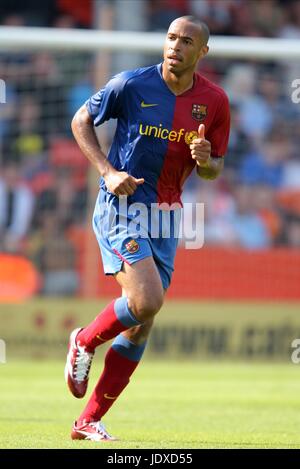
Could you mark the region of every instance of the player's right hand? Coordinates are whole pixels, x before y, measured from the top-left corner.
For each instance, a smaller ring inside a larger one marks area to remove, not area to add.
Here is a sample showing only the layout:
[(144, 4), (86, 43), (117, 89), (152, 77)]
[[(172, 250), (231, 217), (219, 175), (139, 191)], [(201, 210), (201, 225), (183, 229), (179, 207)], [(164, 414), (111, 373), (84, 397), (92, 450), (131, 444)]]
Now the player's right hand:
[(117, 196), (121, 196), (123, 195), (129, 196), (133, 194), (139, 185), (144, 183), (144, 178), (136, 178), (123, 171), (119, 171), (113, 170), (108, 173), (104, 178), (106, 186), (109, 192), (113, 193)]

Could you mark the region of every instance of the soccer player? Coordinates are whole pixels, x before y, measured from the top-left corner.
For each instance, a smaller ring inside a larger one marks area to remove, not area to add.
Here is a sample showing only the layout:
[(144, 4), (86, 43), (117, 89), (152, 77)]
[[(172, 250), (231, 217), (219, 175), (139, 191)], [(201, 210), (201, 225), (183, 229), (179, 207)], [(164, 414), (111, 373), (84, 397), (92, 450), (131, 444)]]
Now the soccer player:
[[(205, 179), (215, 179), (222, 171), (229, 133), (229, 102), (223, 90), (196, 72), (198, 61), (205, 57), (208, 52), (209, 31), (205, 24), (191, 15), (175, 19), (170, 25), (165, 42), (163, 62), (157, 65), (120, 73), (109, 81), (106, 86), (89, 99), (76, 113), (72, 122), (73, 134), (84, 154), (95, 167), (101, 177), (100, 188), (93, 218), (93, 227), (100, 246), (105, 273), (113, 275), (122, 289), (122, 296), (113, 301), (86, 327), (76, 329), (71, 333), (65, 375), (71, 394), (81, 399), (87, 391), (89, 372), (95, 348), (108, 341), (114, 339), (106, 355), (103, 372), (85, 408), (72, 427), (71, 438), (97, 441), (114, 439), (108, 433), (100, 421), (127, 385), (142, 357), (154, 318), (162, 306), (165, 292), (170, 284), (178, 238), (175, 234), (183, 183), (195, 167), (199, 176)], [(112, 118), (117, 118), (117, 127), (108, 157), (102, 151), (93, 128)], [(144, 218), (141, 224), (147, 226), (139, 237), (128, 228), (133, 219), (133, 211), (120, 211), (120, 202), (125, 200), (128, 207), (146, 207), (149, 217)], [(167, 206), (169, 210), (170, 236), (152, 236), (152, 224), (159, 223), (160, 215)]]

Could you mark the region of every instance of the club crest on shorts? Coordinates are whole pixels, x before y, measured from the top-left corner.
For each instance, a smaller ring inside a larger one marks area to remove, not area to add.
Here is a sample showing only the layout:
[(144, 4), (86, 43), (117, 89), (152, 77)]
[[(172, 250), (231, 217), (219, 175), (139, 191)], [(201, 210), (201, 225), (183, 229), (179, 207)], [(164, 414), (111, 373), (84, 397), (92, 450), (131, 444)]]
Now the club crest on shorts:
[(206, 118), (207, 114), (207, 105), (201, 104), (193, 104), (192, 107), (192, 115), (193, 119), (197, 120), (197, 121), (201, 122)]
[(139, 245), (137, 241), (133, 239), (131, 240), (125, 244), (125, 246), (128, 252), (132, 254), (138, 251), (139, 249)]

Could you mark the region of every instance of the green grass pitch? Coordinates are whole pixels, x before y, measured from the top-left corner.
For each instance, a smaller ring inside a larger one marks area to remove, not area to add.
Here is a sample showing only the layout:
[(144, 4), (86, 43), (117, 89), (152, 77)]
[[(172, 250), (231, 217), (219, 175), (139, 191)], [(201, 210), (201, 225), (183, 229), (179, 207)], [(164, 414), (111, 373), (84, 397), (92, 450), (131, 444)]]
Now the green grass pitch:
[[(127, 389), (104, 418), (108, 431), (119, 438), (118, 442), (104, 443), (94, 443), (81, 441), (71, 442), (69, 435), (72, 422), (80, 412), (86, 400), (76, 400), (67, 392), (63, 375), (64, 363), (60, 361), (49, 361), (33, 362), (23, 360), (0, 365), (1, 397), (0, 424), (0, 448), (105, 448), (109, 449), (136, 448), (300, 448), (300, 392), (299, 365), (287, 364), (247, 364), (159, 361), (145, 360), (136, 373)], [(96, 355), (93, 365), (89, 389), (90, 393), (103, 364)]]

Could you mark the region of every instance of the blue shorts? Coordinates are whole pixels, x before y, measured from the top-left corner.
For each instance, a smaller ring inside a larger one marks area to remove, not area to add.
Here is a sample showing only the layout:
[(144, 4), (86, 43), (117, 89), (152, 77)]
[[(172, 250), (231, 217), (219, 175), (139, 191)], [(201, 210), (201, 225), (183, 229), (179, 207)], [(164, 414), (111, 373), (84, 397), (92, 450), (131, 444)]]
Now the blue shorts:
[(96, 202), (93, 218), (93, 228), (97, 238), (102, 257), (105, 274), (114, 274), (120, 271), (124, 261), (130, 265), (147, 257), (152, 256), (159, 272), (164, 290), (169, 287), (174, 269), (174, 260), (178, 243), (178, 237), (181, 214), (181, 207), (174, 210), (162, 210), (157, 208), (156, 204), (152, 204), (151, 208), (137, 203), (129, 205), (126, 198), (119, 198), (101, 189)]

